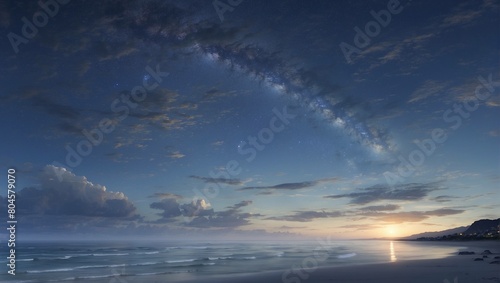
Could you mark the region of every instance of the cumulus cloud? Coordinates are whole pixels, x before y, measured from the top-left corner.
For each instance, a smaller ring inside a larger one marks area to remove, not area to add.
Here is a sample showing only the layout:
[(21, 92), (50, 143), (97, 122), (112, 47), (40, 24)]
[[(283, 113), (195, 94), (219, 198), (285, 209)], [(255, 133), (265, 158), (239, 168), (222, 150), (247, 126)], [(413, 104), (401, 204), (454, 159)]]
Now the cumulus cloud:
[(205, 216), (198, 216), (191, 220), (187, 225), (189, 226), (201, 228), (235, 228), (246, 225), (250, 224), (250, 218), (263, 216), (260, 214), (256, 214), (241, 212), (240, 208), (248, 205), (252, 203), (251, 201), (243, 201), (239, 203), (232, 206), (227, 210), (216, 212), (211, 215)]
[(136, 208), (123, 193), (108, 191), (105, 186), (88, 181), (86, 177), (76, 175), (63, 168), (47, 165), (43, 170), (39, 177), (40, 185), (37, 187), (30, 187), (22, 189), (18, 194), (19, 196), (20, 214), (25, 215), (35, 214), (42, 215), (54, 215), (106, 217), (131, 217), (136, 212)]
[(161, 201), (150, 203), (150, 208), (155, 209), (163, 211), (156, 214), (162, 217), (155, 222), (160, 223), (173, 222), (177, 221), (179, 216), (190, 217), (196, 217), (209, 216), (214, 215), (214, 211), (206, 201), (202, 199), (193, 200), (192, 202), (183, 204), (179, 203), (178, 201), (180, 198), (176, 195), (168, 193), (163, 193), (159, 194), (155, 194), (155, 196), (161, 198)]
[(196, 199), (198, 200), (194, 200), (190, 203), (184, 204), (180, 206), (184, 216), (190, 217), (201, 216), (209, 216), (214, 214), (214, 211), (207, 202), (203, 199)]
[(175, 198), (165, 198), (158, 202), (154, 202), (150, 204), (150, 208), (155, 209), (162, 210), (162, 212), (157, 214), (162, 218), (158, 221), (160, 222), (170, 222), (175, 220), (174, 218), (182, 215), (181, 209), (179, 204)]
[(324, 198), (330, 198), (334, 199), (345, 198), (349, 198), (351, 204), (356, 204), (361, 205), (382, 200), (389, 200), (412, 201), (420, 200), (426, 197), (430, 192), (441, 189), (437, 183), (411, 183), (407, 184), (403, 184), (397, 185), (392, 188), (387, 185), (376, 185), (366, 188), (358, 189), (358, 192), (356, 192), (345, 194), (324, 196)]
[(251, 201), (245, 200), (231, 206), (229, 206), (227, 210), (218, 211), (214, 211), (206, 201), (202, 199), (193, 200), (192, 202), (184, 204), (179, 204), (176, 199), (168, 198), (169, 199), (164, 199), (160, 202), (156, 202), (151, 204), (150, 208), (163, 210), (163, 212), (157, 214), (162, 217), (154, 222), (159, 223), (164, 223), (176, 221), (178, 216), (184, 216), (184, 221), (183, 225), (190, 227), (203, 228), (227, 228), (231, 229), (250, 224), (250, 218), (262, 216), (263, 215), (243, 212), (240, 209), (253, 203)]

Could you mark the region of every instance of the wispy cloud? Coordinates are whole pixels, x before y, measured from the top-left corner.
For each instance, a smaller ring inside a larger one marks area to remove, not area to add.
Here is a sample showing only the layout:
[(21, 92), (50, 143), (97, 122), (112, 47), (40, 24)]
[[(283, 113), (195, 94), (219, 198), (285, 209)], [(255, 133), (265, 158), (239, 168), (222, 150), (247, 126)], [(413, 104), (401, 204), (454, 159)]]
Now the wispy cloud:
[(481, 16), (483, 12), (482, 10), (470, 11), (472, 10), (461, 10), (457, 11), (453, 14), (447, 16), (442, 20), (441, 27), (446, 28), (452, 26), (454, 26), (468, 24), (472, 22)]
[[(406, 61), (411, 60), (416, 63), (435, 57), (436, 51), (432, 52), (428, 48), (430, 41), (438, 39), (448, 31), (451, 27), (459, 27), (474, 24), (481, 19), (483, 15), (494, 10), (498, 10), (498, 4), (491, 3), (494, 1), (485, 0), (482, 5), (477, 5), (474, 7), (466, 7), (469, 5), (456, 5), (456, 8), (440, 18), (435, 20), (421, 29), (420, 33), (412, 34), (404, 38), (393, 39), (375, 44), (363, 51), (356, 59), (358, 61), (365, 59), (369, 56), (374, 58), (368, 70), (369, 71), (388, 63), (397, 61)], [(419, 56), (407, 56), (413, 54), (418, 51)]]
[(428, 80), (423, 83), (420, 87), (413, 92), (408, 102), (411, 103), (417, 102), (436, 95), (443, 94), (443, 92), (449, 84), (449, 82), (445, 82), (433, 80)]
[(460, 214), (466, 210), (453, 209), (447, 208), (438, 209), (429, 211), (419, 211), (397, 212), (392, 213), (372, 212), (366, 212), (359, 214), (384, 222), (396, 223), (413, 222), (419, 222), (429, 218), (433, 216), (437, 217), (453, 215)]
[(167, 199), (180, 199), (184, 198), (180, 195), (169, 193), (156, 193), (148, 197), (150, 198)]
[(308, 181), (292, 183), (285, 183), (269, 186), (251, 186), (238, 189), (240, 190), (295, 190), (312, 187), (320, 184), (334, 182), (336, 182), (340, 179), (335, 177), (336, 178), (329, 178), (316, 180), (312, 181)]
[(499, 137), (500, 135), (500, 129), (496, 129), (498, 130), (492, 130), (488, 132), (489, 135), (493, 137)]
[(224, 141), (216, 141), (211, 144), (213, 146), (222, 146), (224, 143)]
[(212, 89), (206, 91), (203, 95), (201, 101), (204, 102), (215, 102), (219, 100), (224, 98), (236, 96), (238, 92), (234, 91), (223, 91), (216, 88), (212, 88)]
[(209, 183), (224, 184), (236, 186), (243, 185), (245, 182), (239, 179), (218, 178), (203, 177), (199, 176), (191, 175), (188, 177), (195, 179), (200, 180), (206, 183)]
[(170, 153), (167, 156), (172, 159), (177, 159), (185, 157), (185, 154), (184, 154), (179, 151), (174, 151)]
[(351, 225), (346, 225), (340, 226), (337, 228), (352, 229), (361, 231), (365, 230), (369, 230), (377, 228), (381, 228), (380, 227), (379, 225), (367, 224), (349, 224)]
[(308, 222), (312, 221), (316, 219), (322, 218), (341, 217), (343, 214), (340, 212), (336, 211), (332, 212), (318, 211), (298, 211), (293, 214), (288, 215), (271, 217), (265, 218), (267, 220), (289, 221), (302, 222)]
[(239, 208), (247, 206), (253, 203), (251, 200), (244, 200), (246, 201), (241, 201), (241, 202), (236, 204), (232, 206), (230, 206), (227, 208), (234, 209), (239, 209)]
[(361, 205), (382, 200), (390, 200), (413, 201), (420, 200), (426, 197), (430, 192), (442, 189), (437, 182), (433, 183), (414, 183), (397, 185), (393, 188), (386, 185), (375, 185), (371, 187), (360, 189), (356, 192), (345, 194), (323, 196), (326, 198), (330, 198), (334, 199), (345, 198), (349, 198), (351, 204)]
[(453, 200), (458, 198), (458, 197), (447, 195), (439, 195), (441, 196), (437, 196), (430, 199), (431, 200), (435, 201), (440, 203), (449, 202)]
[(359, 210), (363, 211), (392, 211), (397, 210), (401, 208), (399, 205), (389, 204), (388, 205), (384, 205), (372, 206), (364, 207)]
[(489, 99), (488, 100), (486, 103), (487, 106), (494, 107), (500, 107), (500, 98), (498, 97), (493, 97)]

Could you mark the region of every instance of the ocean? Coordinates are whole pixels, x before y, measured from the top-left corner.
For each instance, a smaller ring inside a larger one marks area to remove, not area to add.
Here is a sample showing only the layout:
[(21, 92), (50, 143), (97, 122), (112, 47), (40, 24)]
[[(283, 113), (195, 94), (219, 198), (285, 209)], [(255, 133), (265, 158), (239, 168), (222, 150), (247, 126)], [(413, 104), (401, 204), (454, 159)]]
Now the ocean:
[(153, 242), (139, 244), (131, 242), (117, 243), (24, 243), (17, 247), (15, 276), (7, 274), (7, 259), (2, 257), (3, 272), (0, 276), (0, 282), (83, 282), (87, 280), (100, 278), (105, 282), (113, 283), (136, 282), (146, 282), (142, 279), (152, 275), (163, 276), (165, 282), (174, 282), (188, 279), (203, 282), (204, 278), (222, 275), (245, 274), (281, 270), (290, 270), (294, 268), (315, 268), (321, 266), (350, 265), (387, 262), (403, 260), (438, 258), (448, 256), (467, 246), (435, 244), (430, 242), (382, 241), (377, 240), (335, 241), (292, 241), (272, 242), (266, 241), (244, 242), (227, 242), (185, 243), (173, 242), (157, 243)]

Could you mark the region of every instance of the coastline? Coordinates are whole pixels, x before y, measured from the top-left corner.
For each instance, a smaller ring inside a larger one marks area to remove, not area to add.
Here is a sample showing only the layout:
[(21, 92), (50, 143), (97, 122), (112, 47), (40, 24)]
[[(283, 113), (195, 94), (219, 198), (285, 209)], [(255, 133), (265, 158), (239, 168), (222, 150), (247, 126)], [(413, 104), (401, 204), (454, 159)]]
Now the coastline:
[[(500, 241), (481, 241), (479, 242), (442, 242), (446, 245), (451, 245), (459, 247), (467, 246), (463, 251), (474, 251), (474, 255), (461, 255), (455, 254), (448, 257), (436, 259), (405, 260), (387, 263), (365, 264), (342, 266), (321, 267), (302, 274), (302, 278), (295, 274), (290, 274), (283, 280), (282, 275), (287, 270), (265, 272), (254, 274), (241, 274), (200, 277), (195, 275), (180, 275), (174, 274), (133, 277), (119, 277), (118, 282), (136, 282), (159, 283), (171, 282), (194, 283), (235, 283), (253, 283), (257, 282), (274, 283), (301, 283), (305, 282), (312, 283), (340, 282), (351, 283), (367, 282), (378, 283), (396, 282), (415, 283), (431, 282), (442, 283), (500, 283), (500, 264), (492, 264), (493, 261), (500, 261), (500, 259), (494, 259), (495, 256), (500, 256)], [(483, 250), (489, 250), (493, 253), (482, 261), (474, 261), (475, 258), (482, 258)], [(105, 280), (86, 280), (86, 282), (103, 283), (109, 283), (109, 278)]]

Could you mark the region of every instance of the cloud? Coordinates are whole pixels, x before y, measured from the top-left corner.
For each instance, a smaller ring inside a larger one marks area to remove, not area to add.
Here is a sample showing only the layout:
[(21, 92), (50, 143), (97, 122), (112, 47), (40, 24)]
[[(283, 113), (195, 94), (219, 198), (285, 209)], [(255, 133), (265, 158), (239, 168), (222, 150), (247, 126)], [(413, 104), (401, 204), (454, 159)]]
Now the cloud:
[(224, 141), (216, 141), (211, 144), (213, 146), (222, 146), (224, 143)]
[(245, 200), (247, 201), (242, 201), (239, 203), (229, 207), (227, 208), (235, 209), (239, 209), (239, 208), (247, 206), (253, 203), (251, 200)]
[(382, 200), (390, 200), (413, 201), (420, 200), (426, 197), (430, 192), (441, 189), (440, 188), (437, 183), (412, 183), (408, 184), (404, 184), (396, 185), (393, 189), (387, 185), (375, 185), (371, 187), (358, 189), (358, 192), (346, 194), (324, 196), (324, 198), (330, 198), (334, 199), (345, 198), (349, 198), (351, 204), (361, 205)]
[(465, 210), (452, 209), (446, 208), (439, 209), (428, 211), (417, 211), (401, 212), (391, 213), (369, 212), (361, 213), (361, 215), (367, 216), (373, 218), (380, 221), (394, 223), (415, 222), (419, 222), (429, 218), (432, 216), (440, 217), (443, 216), (454, 215), (463, 213)]
[(74, 123), (62, 122), (57, 125), (57, 129), (63, 132), (64, 132), (77, 135), (81, 135), (83, 130), (85, 129), (78, 125), (77, 125)]
[(81, 77), (85, 75), (91, 67), (91, 62), (88, 60), (84, 60), (84, 61), (80, 63), (80, 64), (77, 68), (78, 76)]
[[(178, 195), (167, 193), (157, 193), (151, 196), (161, 198), (161, 201), (150, 203), (150, 208), (162, 211), (156, 214), (161, 217), (151, 223), (169, 223), (178, 222), (179, 225), (191, 227), (204, 228), (234, 228), (250, 224), (250, 218), (262, 216), (259, 214), (255, 214), (242, 212), (241, 209), (252, 204), (251, 200), (245, 200), (230, 206), (226, 210), (216, 211), (203, 199), (197, 199), (184, 204), (177, 202), (182, 198)], [(184, 217), (184, 222), (181, 222), (181, 217)]]
[(247, 218), (251, 216), (245, 216), (232, 215), (228, 216), (219, 217), (221, 216), (207, 217), (197, 217), (192, 220), (188, 225), (189, 226), (200, 228), (233, 228), (247, 225), (251, 222)]
[[(372, 70), (385, 64), (396, 60), (403, 61), (407, 59), (403, 56), (410, 54), (419, 52), (422, 53), (422, 48), (432, 39), (436, 37), (438, 33), (429, 31), (425, 31), (420, 34), (415, 35), (411, 35), (405, 38), (397, 40), (391, 40), (375, 44), (362, 52), (354, 61), (358, 61), (362, 59), (366, 59), (367, 56), (373, 56), (369, 58), (373, 60), (368, 70)], [(421, 54), (421, 56), (425, 56), (427, 54)], [(422, 57), (417, 59), (422, 60)]]
[(446, 195), (442, 195), (432, 198), (431, 199), (431, 200), (441, 203), (445, 202), (449, 202), (453, 200), (453, 199), (457, 199), (458, 197)]
[(169, 159), (170, 158), (173, 159), (179, 159), (184, 157), (186, 156), (179, 151), (175, 151), (168, 154)]
[(215, 88), (212, 88), (204, 93), (202, 97), (202, 101), (205, 102), (215, 102), (219, 100), (224, 98), (236, 96), (238, 92), (234, 91), (227, 91), (227, 92), (219, 90)]
[(280, 190), (295, 190), (312, 187), (320, 184), (332, 182), (335, 182), (339, 180), (339, 178), (325, 178), (327, 179), (322, 179), (311, 181), (300, 182), (294, 183), (284, 183), (271, 186), (259, 186), (245, 187), (238, 189), (241, 190), (275, 190), (273, 189)]
[(44, 215), (79, 216), (104, 217), (131, 217), (136, 211), (135, 207), (123, 193), (107, 191), (106, 187), (89, 181), (83, 176), (78, 176), (62, 168), (46, 165), (39, 177), (40, 187), (30, 187), (22, 189), (19, 193), (19, 202), (20, 206), (19, 213), (23, 215), (29, 215), (33, 214)]
[(387, 205), (370, 206), (361, 208), (359, 209), (362, 211), (392, 211), (397, 210), (401, 208), (399, 205), (389, 204)]
[(11, 15), (9, 11), (8, 2), (2, 2), (4, 1), (0, 2), (0, 27), (2, 28), (6, 28), (9, 26), (10, 26)]
[[(500, 107), (500, 98), (498, 97), (491, 97), (491, 99), (490, 97), (486, 103), (487, 106), (494, 107)], [(500, 84), (498, 83), (493, 84), (496, 86), (497, 86)]]
[[(168, 89), (159, 87), (151, 91), (148, 91), (148, 95), (144, 101), (140, 102), (140, 107), (137, 107), (130, 112), (129, 116), (137, 119), (141, 121), (143, 125), (163, 130), (182, 130), (188, 127), (199, 124), (199, 120), (202, 116), (199, 114), (194, 115), (193, 111), (197, 110), (198, 106), (196, 103), (183, 101), (179, 101), (180, 94), (175, 91)], [(120, 91), (120, 95), (130, 95), (130, 90)]]
[(496, 129), (498, 130), (492, 130), (488, 132), (489, 135), (495, 137), (499, 137), (500, 135), (500, 129)]
[(127, 56), (138, 51), (139, 51), (136, 46), (136, 43), (131, 41), (124, 44), (121, 42), (101, 42), (95, 46), (94, 53), (99, 57), (98, 61), (103, 61), (117, 59)]
[(309, 222), (315, 219), (322, 218), (340, 217), (343, 216), (343, 213), (336, 211), (332, 212), (318, 211), (297, 211), (293, 214), (283, 216), (269, 217), (264, 219), (269, 220), (286, 221), (305, 222)]
[[(370, 71), (387, 63), (398, 60), (403, 62), (408, 61), (407, 64), (412, 66), (419, 65), (426, 60), (433, 58), (443, 51), (432, 49), (428, 49), (432, 40), (437, 40), (445, 36), (447, 36), (452, 27), (462, 27), (468, 25), (472, 25), (477, 21), (481, 19), (484, 14), (492, 11), (498, 9), (498, 5), (491, 4), (489, 1), (484, 1), (482, 5), (474, 5), (477, 7), (469, 8), (464, 5), (456, 5), (456, 8), (441, 19), (434, 21), (427, 26), (421, 28), (422, 32), (416, 34), (412, 34), (402, 39), (385, 41), (373, 45), (362, 52), (359, 56), (355, 58), (355, 62), (362, 60), (371, 59), (371, 64), (367, 71)], [(430, 95), (422, 94), (423, 98)], [(420, 56), (412, 56), (417, 54)], [(416, 102), (417, 100), (410, 102)]]
[(206, 183), (211, 183), (222, 184), (233, 185), (235, 186), (244, 184), (244, 181), (238, 179), (218, 178), (201, 177), (201, 176), (190, 175), (189, 177), (195, 179), (200, 180)]
[(340, 228), (351, 229), (358, 230), (369, 230), (377, 228), (380, 228), (380, 226), (371, 224), (351, 224), (349, 225), (345, 225), (337, 227)]
[(198, 200), (194, 200), (190, 203), (181, 205), (180, 207), (182, 211), (184, 216), (190, 217), (201, 216), (209, 216), (214, 214), (214, 211), (207, 202), (203, 199), (196, 199)]
[(417, 102), (421, 100), (423, 100), (429, 97), (441, 94), (443, 94), (443, 92), (449, 84), (449, 82), (445, 82), (433, 80), (428, 80), (423, 83), (418, 89), (413, 92), (408, 102), (411, 103)]
[(157, 219), (154, 223), (165, 223), (174, 222), (178, 221), (180, 216), (189, 217), (194, 217), (209, 216), (214, 214), (214, 211), (206, 201), (202, 199), (194, 200), (191, 203), (181, 204), (177, 201), (182, 198), (178, 195), (167, 193), (159, 193), (152, 196), (161, 198), (161, 201), (150, 203), (150, 208), (155, 209), (163, 211), (156, 214), (162, 218)]
[(148, 197), (152, 198), (167, 199), (180, 199), (184, 198), (180, 195), (169, 193), (156, 193)]
[(163, 212), (157, 214), (161, 216), (161, 220), (156, 221), (161, 223), (166, 222), (171, 222), (175, 220), (175, 217), (181, 216), (182, 214), (179, 204), (175, 198), (165, 198), (158, 202), (154, 202), (150, 204), (150, 208), (155, 209), (162, 210)]
[[(85, 25), (75, 21), (67, 25), (58, 26), (58, 34), (68, 35), (63, 41), (52, 35), (54, 43), (46, 43), (59, 52), (63, 57), (84, 50), (95, 55), (97, 60), (116, 60), (125, 56), (139, 56), (137, 46), (150, 46), (155, 50), (168, 50), (156, 58), (161, 61), (176, 60), (180, 58), (199, 59), (199, 55), (211, 58), (219, 64), (227, 66), (232, 72), (243, 73), (277, 89), (315, 112), (331, 123), (337, 118), (344, 121), (342, 132), (365, 145), (381, 145), (377, 139), (372, 138), (372, 132), (378, 131), (373, 125), (369, 132), (363, 129), (364, 120), (356, 120), (356, 116), (346, 113), (359, 112), (352, 109), (337, 109), (336, 104), (344, 99), (339, 91), (339, 87), (324, 75), (322, 80), (318, 70), (306, 68), (293, 63), (294, 59), (272, 49), (254, 44), (252, 40), (257, 34), (245, 25), (238, 26), (222, 24), (213, 15), (202, 12), (205, 8), (213, 10), (210, 3), (198, 4), (183, 1), (174, 3), (167, 1), (106, 1), (97, 7), (82, 7), (81, 14), (92, 14), (92, 20)], [(164, 130), (178, 130), (201, 123), (206, 123), (209, 119), (200, 120), (200, 116), (188, 115), (185, 111), (194, 110), (196, 106), (182, 102), (168, 105), (169, 111), (162, 111), (148, 106), (146, 111), (140, 111), (151, 97), (163, 97), (150, 94), (146, 100), (141, 103), (141, 108), (134, 109), (130, 115)], [(234, 91), (209, 87), (204, 89), (200, 101), (222, 100), (227, 96), (235, 95)], [(75, 66), (76, 74), (85, 74), (86, 65)], [(332, 96), (328, 101), (321, 98), (327, 93)], [(144, 54), (150, 61), (155, 56), (145, 52)]]
[(190, 222), (186, 224), (188, 226), (202, 228), (234, 228), (250, 224), (250, 218), (263, 216), (261, 214), (257, 214), (247, 213), (241, 212), (241, 208), (250, 205), (253, 201), (241, 201), (241, 202), (229, 207), (229, 209), (222, 211), (214, 212), (213, 210), (209, 213), (205, 215), (201, 214), (193, 214), (194, 218)]
[(284, 225), (276, 228), (281, 229), (305, 229), (309, 227), (304, 226), (290, 226)]
[(45, 96), (37, 96), (33, 98), (34, 100), (34, 104), (42, 109), (49, 114), (62, 119), (67, 119), (73, 121), (79, 118), (80, 114), (80, 111), (68, 105), (64, 105), (54, 101), (52, 99)]
[(482, 13), (482, 11), (475, 11), (465, 10), (463, 11), (458, 11), (451, 15), (446, 16), (443, 20), (441, 26), (442, 27), (447, 27), (461, 25), (470, 23), (474, 20), (480, 17)]

